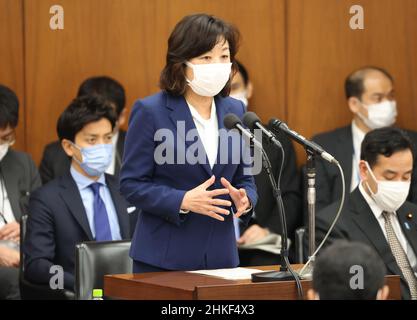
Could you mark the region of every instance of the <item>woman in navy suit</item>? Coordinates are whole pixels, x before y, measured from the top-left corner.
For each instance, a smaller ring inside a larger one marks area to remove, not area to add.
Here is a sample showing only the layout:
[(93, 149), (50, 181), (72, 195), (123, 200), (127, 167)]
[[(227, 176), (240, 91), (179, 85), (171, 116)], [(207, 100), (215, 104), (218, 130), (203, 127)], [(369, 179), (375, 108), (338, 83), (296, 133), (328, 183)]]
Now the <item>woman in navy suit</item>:
[[(250, 170), (251, 164), (244, 159), (248, 153), (239, 136), (239, 156), (237, 162), (234, 133), (226, 131), (223, 125), (224, 116), (231, 112), (242, 118), (245, 109), (242, 102), (228, 97), (232, 73), (236, 70), (235, 63), (238, 41), (238, 31), (231, 25), (215, 17), (204, 14), (185, 16), (175, 27), (169, 39), (166, 65), (161, 74), (160, 82), (161, 92), (136, 102), (133, 108), (126, 139), (123, 163), (121, 171), (121, 191), (128, 201), (141, 210), (132, 242), (130, 254), (134, 262), (133, 269), (135, 273), (170, 270), (188, 270), (236, 267), (239, 263), (233, 220), (233, 216), (238, 217), (244, 222), (248, 221), (257, 200), (256, 188)], [(224, 138), (225, 131), (229, 136)]]

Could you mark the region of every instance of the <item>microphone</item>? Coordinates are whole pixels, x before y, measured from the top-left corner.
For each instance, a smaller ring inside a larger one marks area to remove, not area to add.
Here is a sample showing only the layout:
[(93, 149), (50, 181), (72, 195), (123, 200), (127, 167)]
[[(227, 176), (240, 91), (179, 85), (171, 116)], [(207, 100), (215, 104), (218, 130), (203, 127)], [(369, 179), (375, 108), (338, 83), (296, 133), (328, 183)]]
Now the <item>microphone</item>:
[[(284, 207), (282, 201), (280, 189), (275, 180), (275, 178), (272, 172), (272, 167), (268, 156), (259, 141), (257, 141), (253, 134), (248, 130), (242, 126), (242, 123), (238, 117), (234, 114), (227, 114), (224, 119), (224, 126), (228, 129), (237, 129), (243, 135), (247, 137), (261, 150), (263, 166), (269, 178), (269, 179), (280, 216), (282, 226), (281, 245), (281, 264), (280, 271), (270, 271), (252, 274), (252, 281), (255, 282), (278, 281), (284, 281), (292, 279), (294, 277), (294, 273), (291, 268), (288, 258), (288, 253), (286, 221), (284, 211)], [(250, 114), (245, 118), (247, 123), (255, 126), (255, 122), (259, 121), (258, 117), (254, 114)], [(272, 137), (276, 140), (272, 133), (264, 128), (267, 133), (268, 131), (268, 137)], [(254, 118), (257, 121), (253, 121)]]
[(273, 118), (269, 121), (269, 125), (274, 128), (280, 130), (289, 136), (289, 137), (305, 147), (307, 149), (314, 152), (319, 155), (325, 160), (331, 163), (337, 164), (339, 163), (332, 155), (328, 153), (319, 145), (307, 139), (303, 136), (292, 130), (288, 128), (287, 124), (275, 118)]
[(229, 130), (233, 129), (237, 129), (242, 135), (246, 136), (249, 140), (250, 141), (254, 143), (254, 145), (261, 149), (262, 149), (262, 145), (256, 140), (254, 136), (250, 131), (243, 127), (243, 125), (241, 121), (238, 116), (232, 113), (228, 113), (224, 118), (223, 122), (225, 127)]
[(272, 142), (280, 148), (282, 148), (282, 146), (280, 142), (276, 139), (275, 135), (263, 126), (260, 119), (259, 118), (254, 112), (246, 112), (243, 117), (243, 121), (244, 125), (248, 127), (249, 129), (253, 130), (257, 128), (261, 130), (268, 139), (268, 140)]

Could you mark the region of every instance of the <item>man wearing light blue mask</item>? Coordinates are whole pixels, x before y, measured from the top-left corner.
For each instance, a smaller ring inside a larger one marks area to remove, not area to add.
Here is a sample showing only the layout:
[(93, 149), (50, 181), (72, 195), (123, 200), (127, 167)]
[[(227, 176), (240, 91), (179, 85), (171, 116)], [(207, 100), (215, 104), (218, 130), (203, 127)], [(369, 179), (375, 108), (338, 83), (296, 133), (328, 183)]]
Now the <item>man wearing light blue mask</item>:
[[(127, 121), (127, 110), (125, 106), (126, 97), (124, 87), (118, 81), (107, 76), (90, 77), (83, 81), (78, 90), (77, 97), (88, 95), (98, 95), (106, 99), (113, 107), (116, 113), (117, 117), (116, 125), (114, 131), (112, 140), (113, 148), (113, 153), (111, 161), (105, 172), (113, 175), (118, 176), (119, 174), (124, 147), (126, 132), (121, 129)], [(39, 169), (43, 185), (54, 179), (63, 175), (69, 171), (71, 166), (71, 160), (67, 155), (62, 147), (61, 142), (57, 140), (49, 144), (45, 147)]]
[(135, 208), (129, 208), (126, 202), (119, 193), (117, 179), (113, 176), (105, 173), (112, 160), (112, 138), (116, 121), (116, 115), (112, 106), (99, 96), (85, 96), (75, 99), (59, 118), (57, 127), (58, 135), (65, 153), (72, 159), (70, 171), (65, 175), (51, 181), (34, 193), (30, 200), (29, 207), (30, 215), (28, 219), (26, 240), (24, 244), (25, 264), (25, 278), (35, 282), (49, 283), (50, 277), (49, 268), (53, 265), (60, 265), (65, 269), (64, 284), (66, 289), (73, 290), (74, 282), (74, 253), (76, 244), (85, 241), (109, 241), (125, 239), (131, 239), (131, 226), (134, 222), (134, 216), (127, 214), (132, 212)]

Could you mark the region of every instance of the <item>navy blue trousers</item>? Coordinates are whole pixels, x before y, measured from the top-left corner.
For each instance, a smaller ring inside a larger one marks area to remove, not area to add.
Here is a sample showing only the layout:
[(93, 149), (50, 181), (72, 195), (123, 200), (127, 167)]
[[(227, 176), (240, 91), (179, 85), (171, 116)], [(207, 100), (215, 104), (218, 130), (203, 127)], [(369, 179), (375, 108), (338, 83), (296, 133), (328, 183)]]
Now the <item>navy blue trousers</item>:
[(169, 270), (161, 268), (144, 263), (139, 261), (133, 260), (133, 273), (141, 273), (154, 272), (158, 272), (169, 271)]

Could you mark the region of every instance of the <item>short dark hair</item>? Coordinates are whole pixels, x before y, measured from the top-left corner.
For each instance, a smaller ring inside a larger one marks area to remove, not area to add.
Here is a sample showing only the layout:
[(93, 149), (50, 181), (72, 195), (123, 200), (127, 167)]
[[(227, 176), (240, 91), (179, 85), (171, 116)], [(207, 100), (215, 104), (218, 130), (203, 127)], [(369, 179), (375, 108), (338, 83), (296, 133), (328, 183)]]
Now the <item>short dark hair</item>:
[(19, 102), (17, 97), (15, 93), (10, 89), (4, 85), (0, 85), (0, 128), (4, 129), (8, 127), (14, 128), (18, 125), (19, 109)]
[(352, 72), (346, 79), (345, 82), (345, 93), (347, 100), (351, 97), (355, 97), (361, 99), (365, 89), (364, 86), (364, 81), (367, 74), (371, 71), (378, 71), (385, 75), (393, 84), (394, 80), (388, 71), (380, 67), (372, 66), (366, 66)]
[[(203, 14), (197, 14), (184, 17), (175, 27), (170, 36), (168, 42), (168, 47), (166, 59), (166, 64), (160, 76), (160, 88), (174, 95), (183, 95), (186, 89), (185, 62), (209, 51), (216, 45), (222, 36), (229, 43), (230, 57), (232, 64), (232, 73), (236, 72), (237, 69), (235, 61), (235, 56), (238, 50), (239, 36), (238, 30), (233, 26), (218, 18), (211, 15)], [(222, 96), (228, 96), (230, 91), (230, 85), (231, 81), (230, 79), (219, 94)]]
[(396, 152), (410, 149), (414, 158), (414, 148), (413, 144), (408, 136), (406, 132), (400, 129), (392, 127), (385, 127), (377, 129), (371, 131), (366, 134), (363, 141), (361, 145), (361, 160), (366, 160), (371, 168), (377, 163), (378, 157), (380, 155), (387, 157), (389, 157)]
[[(386, 269), (382, 260), (372, 248), (362, 243), (356, 242), (349, 242), (345, 240), (339, 240), (323, 250), (316, 260), (313, 272), (312, 287), (318, 293), (321, 300), (375, 300), (378, 292), (384, 285), (384, 277), (386, 273)], [(352, 288), (350, 282), (355, 274), (355, 270), (350, 268), (357, 265), (363, 269), (363, 288)]]
[(85, 80), (79, 87), (77, 96), (90, 95), (96, 94), (103, 97), (115, 105), (117, 116), (119, 116), (125, 107), (126, 100), (125, 95), (125, 91), (122, 85), (117, 81), (107, 76), (99, 76), (95, 77), (91, 77)]
[(245, 86), (247, 86), (249, 82), (249, 76), (248, 72), (246, 68), (240, 61), (236, 60), (237, 70), (242, 76)]
[(117, 119), (114, 107), (106, 100), (102, 96), (93, 95), (91, 96), (83, 96), (75, 98), (59, 117), (57, 125), (57, 133), (60, 140), (66, 139), (74, 142), (76, 134), (81, 131), (84, 127), (90, 123), (98, 121), (104, 118), (109, 120), (113, 130)]

